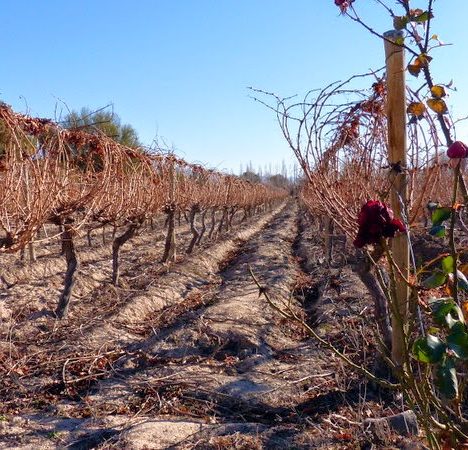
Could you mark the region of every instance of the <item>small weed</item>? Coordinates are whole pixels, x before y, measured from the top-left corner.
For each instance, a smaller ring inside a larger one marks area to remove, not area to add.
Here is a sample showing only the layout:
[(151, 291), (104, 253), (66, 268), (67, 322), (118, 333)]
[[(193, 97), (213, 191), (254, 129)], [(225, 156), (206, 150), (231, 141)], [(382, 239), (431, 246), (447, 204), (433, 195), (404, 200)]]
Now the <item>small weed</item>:
[(56, 440), (60, 438), (60, 433), (56, 431), (52, 431), (48, 433), (47, 436), (50, 439)]

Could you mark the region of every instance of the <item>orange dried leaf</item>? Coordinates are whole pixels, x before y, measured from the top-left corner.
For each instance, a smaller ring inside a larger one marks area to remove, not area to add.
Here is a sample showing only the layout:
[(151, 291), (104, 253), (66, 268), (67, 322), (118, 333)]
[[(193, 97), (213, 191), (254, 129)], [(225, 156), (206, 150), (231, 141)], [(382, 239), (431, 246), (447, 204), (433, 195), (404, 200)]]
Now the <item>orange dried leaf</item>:
[(422, 116), (426, 110), (426, 109), (425, 105), (421, 102), (413, 102), (408, 105), (407, 111), (408, 113), (418, 117)]
[(423, 53), (419, 55), (408, 65), (408, 70), (410, 74), (417, 77), (423, 67), (427, 67), (432, 59), (433, 58), (428, 55)]
[(453, 294), (453, 275), (452, 275), (452, 279), (450, 279), (450, 276), (448, 277), (447, 282), (443, 289), (444, 289), (446, 295), (448, 296), (452, 296)]
[(408, 66), (408, 70), (410, 74), (416, 77), (418, 76), (421, 70), (421, 66), (419, 64), (415, 63), (413, 64), (409, 64)]
[(446, 93), (444, 87), (439, 85), (436, 85), (431, 88), (431, 93), (434, 98), (439, 99), (446, 96)]
[(416, 58), (416, 62), (422, 67), (424, 67), (428, 66), (432, 59), (433, 58), (424, 53), (422, 53)]
[(445, 114), (448, 110), (447, 106), (444, 100), (440, 99), (428, 99), (427, 102), (428, 107), (433, 111), (438, 114)]

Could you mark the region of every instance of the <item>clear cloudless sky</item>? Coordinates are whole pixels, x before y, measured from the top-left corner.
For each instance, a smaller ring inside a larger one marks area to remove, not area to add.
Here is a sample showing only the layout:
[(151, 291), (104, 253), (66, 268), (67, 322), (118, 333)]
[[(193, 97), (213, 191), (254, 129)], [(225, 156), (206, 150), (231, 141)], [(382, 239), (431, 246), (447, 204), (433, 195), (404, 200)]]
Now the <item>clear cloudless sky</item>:
[[(0, 98), (18, 111), (41, 117), (57, 118), (68, 109), (80, 109), (84, 106), (95, 109), (111, 103), (124, 122), (135, 126), (143, 143), (149, 145), (157, 135), (186, 160), (236, 172), (250, 161), (255, 168), (271, 164), (274, 169), (283, 159), (288, 166), (294, 160), (281, 135), (273, 113), (249, 97), (248, 85), (274, 92), (281, 96), (302, 95), (307, 91), (384, 64), (382, 42), (340, 14), (333, 0), (143, 0), (133, 2), (120, 0), (39, 1), (0, 0), (2, 12), (2, 36), (0, 48)], [(455, 44), (435, 50), (433, 67), (437, 82), (446, 83), (453, 79), (458, 91), (451, 94), (448, 101), (456, 117), (468, 115), (468, 0), (436, 0), (433, 30), (444, 42)], [(390, 19), (372, 0), (356, 0), (355, 5), (375, 29), (382, 32), (392, 27)], [(466, 139), (468, 134), (461, 125), (458, 138)], [(414, 7), (424, 5), (425, 1), (413, 0)]]

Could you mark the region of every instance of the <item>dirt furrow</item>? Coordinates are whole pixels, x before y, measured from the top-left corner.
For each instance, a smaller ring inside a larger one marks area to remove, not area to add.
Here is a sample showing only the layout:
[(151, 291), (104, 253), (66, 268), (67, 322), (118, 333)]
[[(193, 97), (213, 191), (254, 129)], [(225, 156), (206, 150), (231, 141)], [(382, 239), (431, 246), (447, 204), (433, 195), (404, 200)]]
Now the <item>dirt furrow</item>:
[[(10, 377), (18, 374), (22, 380), (19, 385), (21, 389), (15, 394), (23, 397), (32, 398), (29, 394), (43, 390), (59, 393), (61, 384), (68, 381), (67, 373), (71, 371), (71, 379), (82, 378), (74, 376), (79, 366), (86, 365), (94, 360), (110, 369), (114, 359), (125, 353), (120, 347), (144, 339), (145, 333), (155, 328), (147, 325), (149, 315), (161, 314), (166, 306), (175, 306), (202, 291), (214, 281), (218, 282), (216, 272), (235, 249), (263, 227), (278, 211), (256, 218), (256, 223), (249, 222), (242, 224), (239, 232), (233, 232), (233, 237), (216, 242), (205, 248), (199, 250), (183, 262), (167, 268), (165, 272), (153, 275), (142, 289), (121, 290), (109, 285), (102, 285), (95, 294), (94, 300), (97, 314), (89, 315), (89, 309), (83, 299), (75, 300), (74, 311), (70, 319), (56, 323), (50, 316), (38, 314), (37, 317), (25, 314), (11, 318), (12, 328), (5, 330), (6, 338), (3, 343), (6, 353), (18, 357), (8, 362)], [(64, 365), (62, 380), (54, 380), (52, 367)], [(113, 300), (114, 308), (106, 308), (106, 298)], [(89, 366), (90, 376), (95, 372), (95, 368)], [(7, 389), (8, 384), (2, 387)]]
[(95, 360), (84, 365), (76, 359), (63, 361), (63, 378), (50, 393), (52, 405), (49, 409), (42, 406), (38, 415), (18, 414), (3, 438), (6, 443), (21, 435), (24, 443), (16, 448), (114, 448), (118, 449), (319, 448), (340, 448), (342, 436), (331, 426), (325, 434), (323, 426), (333, 416), (351, 418), (340, 429), (357, 425), (364, 417), (363, 404), (368, 409), (375, 399), (358, 377), (345, 371), (341, 362), (307, 338), (302, 328), (284, 320), (268, 306), (248, 272), (250, 267), (276, 303), (288, 305), (336, 345), (365, 362), (369, 356), (362, 353), (363, 344), (362, 325), (367, 319), (368, 303), (361, 285), (349, 267), (329, 268), (324, 265), (319, 250), (321, 243), (296, 204), (291, 202), (286, 208), (261, 218), (254, 227), (244, 228), (233, 238), (220, 243), (174, 267), (171, 271), (148, 283), (145, 290), (135, 290), (124, 303), (97, 326), (84, 327), (65, 343), (94, 351)]
[(278, 209), (258, 219), (256, 223), (242, 229), (231, 237), (224, 240), (211, 247), (205, 252), (189, 257), (182, 263), (175, 266), (169, 272), (158, 277), (151, 281), (142, 292), (138, 292), (133, 296), (113, 314), (106, 317), (104, 322), (83, 333), (83, 341), (86, 346), (97, 348), (110, 342), (122, 346), (141, 341), (141, 327), (148, 329), (147, 323), (151, 316), (163, 312), (166, 308), (181, 303), (190, 295), (195, 295), (201, 292), (212, 283), (216, 284), (219, 270), (229, 256), (245, 242), (261, 231), (267, 223), (283, 209), (285, 205), (281, 205)]
[[(185, 316), (175, 325), (150, 338), (133, 362), (127, 361), (125, 376), (101, 382), (94, 394), (88, 395), (87, 406), (100, 414), (110, 415), (118, 411), (137, 416), (157, 415), (153, 420), (153, 432), (162, 427), (166, 427), (168, 418), (179, 421), (173, 432), (172, 445), (193, 433), (194, 419), (198, 419), (205, 432), (219, 430), (220, 424), (230, 424), (232, 434), (245, 429), (245, 421), (258, 430), (288, 424), (293, 427), (305, 422), (293, 406), (304, 403), (313, 384), (326, 384), (334, 380), (335, 373), (327, 369), (327, 364), (313, 344), (304, 344), (302, 335), (284, 324), (259, 296), (258, 290), (249, 273), (249, 267), (264, 281), (271, 296), (279, 301), (292, 302), (299, 311), (300, 306), (291, 294), (302, 274), (293, 248), (297, 233), (297, 207), (293, 204), (281, 214), (258, 235), (243, 247), (241, 252), (221, 274), (222, 285), (207, 306)], [(142, 448), (134, 438), (137, 433), (134, 429), (123, 434), (119, 439), (127, 448)], [(157, 405), (155, 396), (163, 397)], [(172, 396), (172, 404), (165, 399)]]
[[(32, 264), (15, 271), (16, 264), (3, 266), (3, 276), (9, 271), (16, 274), (16, 279), (10, 287), (0, 292), (0, 330), (5, 339), (1, 348), (13, 354), (21, 348), (29, 348), (31, 341), (39, 343), (44, 341), (48, 345), (55, 342), (66, 347), (68, 341), (72, 347), (84, 340), (83, 336), (93, 329), (101, 330), (102, 324), (118, 318), (120, 308), (126, 308), (138, 297), (151, 295), (151, 288), (171, 270), (176, 274), (178, 270), (185, 271), (183, 264), (180, 269), (176, 263), (170, 267), (158, 261), (158, 256), (162, 252), (164, 235), (151, 232), (138, 236), (122, 249), (122, 263), (123, 269), (121, 279), (124, 285), (116, 288), (110, 283), (111, 263), (108, 247), (83, 248), (80, 257), (82, 262), (76, 285), (69, 319), (56, 323), (51, 314), (61, 291), (62, 278), (59, 273), (64, 267), (64, 263), (59, 255), (45, 257)], [(194, 253), (192, 260), (204, 252), (224, 244), (222, 240), (203, 243)], [(178, 246), (183, 249), (190, 238), (189, 229), (185, 226), (181, 226), (178, 235)], [(243, 231), (252, 225), (254, 218), (236, 227)], [(127, 330), (127, 324), (121, 320), (122, 330)], [(190, 263), (190, 258), (185, 257), (178, 260), (187, 259)], [(104, 343), (96, 342), (97, 347)]]
[[(55, 303), (59, 297), (62, 287), (63, 277), (66, 267), (65, 260), (60, 254), (60, 242), (58, 238), (53, 239), (56, 229), (49, 229), (48, 234), (52, 240), (40, 239), (35, 245), (36, 261), (30, 262), (20, 261), (17, 255), (4, 254), (0, 255), (0, 328), (13, 316), (17, 318), (23, 317), (28, 322), (55, 309)], [(80, 265), (74, 289), (74, 300), (70, 315), (77, 327), (81, 317), (102, 315), (98, 308), (94, 308), (96, 297), (101, 297), (108, 291), (101, 289), (110, 282), (112, 273), (112, 257), (111, 252), (112, 232), (106, 232), (106, 244), (101, 243), (101, 236), (93, 238), (93, 246), (89, 246), (85, 232), (81, 230), (75, 239)], [(163, 251), (165, 236), (163, 216), (156, 221), (156, 229), (143, 229), (121, 249), (121, 286), (123, 291), (128, 290), (144, 289), (147, 284), (147, 278), (157, 276), (165, 267), (160, 261)], [(184, 252), (192, 236), (188, 225), (183, 221), (176, 228), (179, 263), (183, 258)], [(238, 217), (234, 222), (233, 231), (251, 223), (257, 218), (252, 218), (241, 224)], [(196, 254), (214, 244), (213, 240), (204, 240), (196, 250)], [(108, 312), (114, 305), (118, 307), (120, 302), (110, 302), (100, 309)], [(35, 298), (31, 299), (31, 286), (34, 290)]]

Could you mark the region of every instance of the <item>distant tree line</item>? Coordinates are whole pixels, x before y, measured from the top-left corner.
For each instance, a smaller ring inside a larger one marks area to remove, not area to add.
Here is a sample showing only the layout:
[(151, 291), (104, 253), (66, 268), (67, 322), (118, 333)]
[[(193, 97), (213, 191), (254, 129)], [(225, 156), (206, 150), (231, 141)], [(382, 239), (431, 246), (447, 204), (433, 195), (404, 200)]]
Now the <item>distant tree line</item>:
[(291, 190), (298, 184), (300, 176), (297, 166), (289, 170), (283, 160), (281, 167), (272, 168), (271, 164), (262, 168), (254, 169), (252, 163), (249, 162), (244, 170), (241, 164), (240, 177), (254, 183), (261, 182), (276, 187)]

